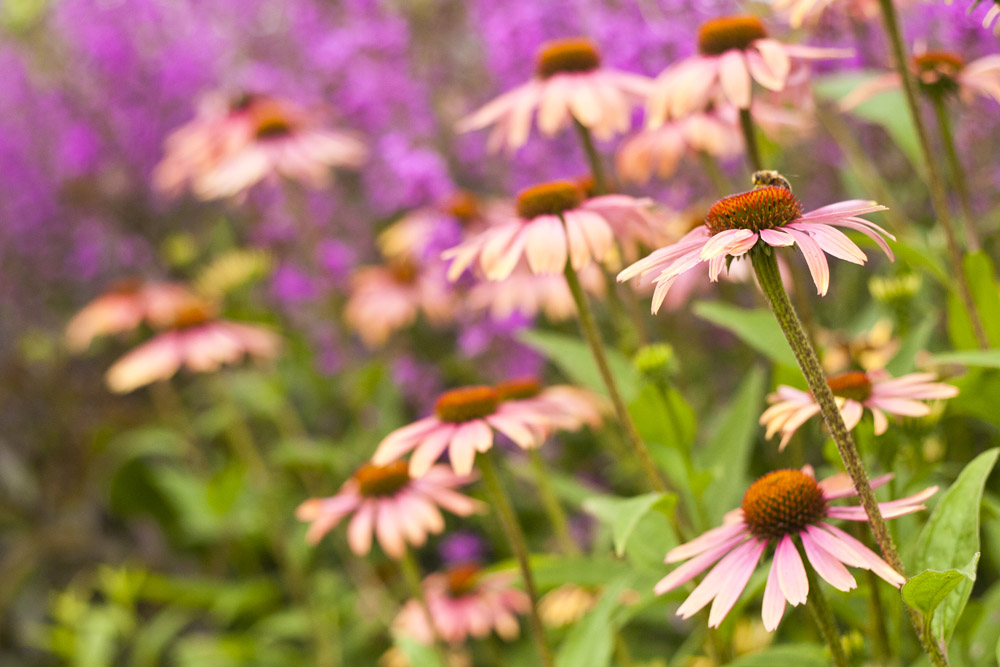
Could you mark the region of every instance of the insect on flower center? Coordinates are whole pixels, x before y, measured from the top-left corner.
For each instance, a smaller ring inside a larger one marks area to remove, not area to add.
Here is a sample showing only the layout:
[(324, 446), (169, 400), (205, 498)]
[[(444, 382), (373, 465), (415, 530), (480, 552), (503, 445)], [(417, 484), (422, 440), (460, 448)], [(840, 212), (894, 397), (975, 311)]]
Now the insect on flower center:
[(757, 232), (761, 230), (784, 226), (802, 215), (803, 207), (790, 190), (776, 186), (765, 186), (746, 192), (728, 196), (713, 204), (705, 219), (705, 224), (713, 234), (732, 229), (747, 229)]
[(866, 373), (859, 371), (850, 371), (830, 376), (827, 380), (828, 385), (835, 396), (862, 402), (868, 399), (871, 395), (872, 385)]
[(600, 65), (600, 54), (594, 42), (586, 38), (568, 38), (545, 42), (538, 50), (536, 56), (536, 72), (539, 77), (544, 79), (560, 73), (578, 73), (587, 72), (597, 69)]
[(379, 466), (369, 463), (363, 465), (356, 471), (354, 478), (359, 484), (361, 494), (366, 497), (384, 497), (394, 495), (408, 484), (411, 480), (408, 470), (408, 462), (401, 460), (383, 466)]
[(479, 202), (476, 196), (470, 192), (460, 191), (452, 196), (445, 204), (444, 210), (455, 218), (464, 226), (469, 224), (480, 217), (480, 211)]
[(517, 198), (517, 212), (519, 217), (529, 220), (542, 215), (559, 215), (566, 211), (576, 208), (582, 203), (584, 196), (583, 192), (577, 184), (569, 181), (555, 181), (528, 188), (520, 192)]
[(941, 95), (953, 92), (958, 89), (957, 75), (965, 67), (965, 62), (959, 54), (951, 51), (937, 50), (939, 51), (930, 51), (914, 57), (912, 62), (920, 88), (926, 93), (933, 95)]
[(464, 422), (485, 417), (495, 412), (501, 400), (500, 396), (494, 388), (487, 386), (470, 386), (448, 391), (440, 396), (435, 405), (435, 414), (441, 421), (455, 423)]
[(533, 398), (541, 392), (541, 384), (536, 378), (530, 377), (525, 377), (509, 380), (495, 385), (495, 389), (501, 401)]
[(462, 564), (450, 568), (446, 573), (449, 594), (453, 597), (460, 597), (471, 593), (477, 586), (480, 569), (476, 564)]
[(745, 494), (742, 503), (745, 521), (752, 534), (760, 538), (773, 539), (799, 532), (809, 525), (816, 523), (826, 514), (826, 503), (822, 491), (814, 478), (800, 471), (787, 469), (772, 472), (762, 477), (752, 484)]
[(757, 17), (746, 15), (737, 15), (716, 18), (705, 22), (699, 27), (698, 42), (698, 51), (704, 55), (719, 55), (731, 49), (745, 50), (756, 40), (768, 37), (767, 33), (761, 21)]

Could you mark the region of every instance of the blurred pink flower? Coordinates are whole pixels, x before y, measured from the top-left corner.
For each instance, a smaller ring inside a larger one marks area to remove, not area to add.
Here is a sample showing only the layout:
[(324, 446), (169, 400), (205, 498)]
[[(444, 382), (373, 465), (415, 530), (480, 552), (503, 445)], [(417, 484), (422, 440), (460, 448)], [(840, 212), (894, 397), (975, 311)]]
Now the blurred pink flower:
[[(552, 322), (564, 321), (575, 316), (576, 307), (566, 281), (562, 275), (541, 274), (537, 275), (531, 272), (523, 260), (506, 279), (499, 281), (479, 280), (469, 291), (464, 301), (465, 306), (475, 311), (486, 310), (494, 320), (503, 320), (516, 313), (531, 318), (541, 313)], [(606, 291), (606, 283), (601, 271), (596, 265), (592, 264), (580, 271), (579, 278), (584, 289), (591, 294), (602, 296)]]
[(171, 378), (182, 366), (194, 372), (214, 372), (224, 364), (237, 363), (247, 355), (260, 360), (271, 360), (277, 357), (281, 344), (280, 336), (263, 327), (215, 318), (214, 307), (196, 300), (178, 314), (170, 328), (134, 349), (113, 364), (105, 375), (106, 384), (114, 393), (127, 393), (150, 383)]
[(543, 387), (540, 381), (533, 377), (523, 377), (505, 381), (493, 386), (504, 403), (532, 409), (549, 417), (554, 427), (572, 431), (578, 430), (586, 426), (595, 429), (600, 428), (603, 422), (604, 414), (610, 408), (605, 399), (589, 390), (569, 385), (559, 385)]
[(470, 483), (473, 477), (456, 475), (445, 465), (432, 466), (421, 479), (411, 479), (406, 462), (400, 461), (383, 466), (365, 464), (344, 484), (336, 495), (325, 498), (312, 498), (302, 503), (296, 510), (298, 520), (312, 522), (305, 537), (310, 544), (315, 544), (347, 516), (353, 514), (347, 530), (348, 543), (352, 552), (359, 556), (367, 555), (371, 548), (373, 531), (386, 554), (398, 560), (404, 556), (407, 544), (417, 547), (424, 546), (428, 534), (441, 534), (445, 526), (439, 507), (459, 516), (465, 517), (484, 509), (481, 503), (455, 491), (457, 487)]
[(421, 312), (434, 327), (449, 323), (454, 314), (455, 300), (448, 283), (439, 267), (421, 267), (402, 257), (398, 257), (384, 266), (362, 267), (352, 278), (351, 294), (344, 308), (344, 318), (350, 328), (357, 332), (364, 344), (370, 348), (383, 346), (395, 331), (413, 324)]
[(660, 249), (618, 274), (618, 281), (625, 281), (655, 271), (659, 272), (653, 297), (652, 312), (658, 311), (668, 291), (680, 275), (703, 263), (708, 262), (710, 281), (715, 282), (730, 257), (741, 257), (760, 242), (773, 247), (798, 245), (805, 258), (819, 294), (825, 295), (829, 286), (829, 268), (824, 252), (862, 266), (868, 258), (856, 244), (835, 227), (843, 227), (856, 230), (871, 238), (892, 260), (893, 256), (882, 235), (895, 238), (879, 226), (856, 216), (886, 209), (872, 201), (851, 200), (829, 205), (804, 214), (800, 203), (787, 188), (766, 185), (747, 192), (725, 197), (711, 207), (703, 225), (695, 228), (674, 244)]
[(80, 310), (68, 323), (66, 331), (66, 342), (70, 350), (76, 352), (86, 350), (96, 337), (128, 332), (145, 323), (159, 329), (174, 321), (180, 312), (195, 298), (189, 289), (179, 283), (147, 282), (139, 280), (124, 280), (114, 285), (105, 293)]
[[(769, 632), (776, 629), (784, 614), (786, 601), (795, 607), (806, 602), (809, 588), (806, 570), (793, 537), (800, 541), (810, 565), (829, 584), (841, 591), (849, 591), (858, 585), (844, 565), (869, 570), (897, 588), (907, 580), (856, 538), (824, 521), (829, 518), (865, 522), (869, 520), (862, 506), (832, 506), (830, 501), (855, 495), (850, 478), (842, 472), (817, 483), (809, 466), (801, 470), (779, 470), (760, 477), (746, 492), (741, 507), (726, 514), (723, 525), (667, 552), (666, 563), (687, 561), (661, 580), (655, 587), (656, 594), (663, 594), (686, 583), (718, 562), (678, 609), (676, 614), (688, 619), (710, 603), (709, 627), (718, 627), (738, 600), (766, 549), (773, 545), (775, 549), (764, 592), (762, 614), (764, 625)], [(891, 519), (925, 509), (923, 502), (937, 491), (936, 485), (910, 497), (878, 504), (884, 518)], [(872, 480), (872, 486), (877, 488), (891, 480), (891, 474)]]
[(752, 95), (752, 79), (768, 90), (779, 91), (785, 87), (794, 60), (848, 57), (853, 53), (849, 50), (811, 47), (784, 43), (768, 38), (766, 29), (758, 18), (746, 14), (712, 19), (700, 25), (698, 40), (698, 54), (668, 67), (654, 80), (646, 105), (646, 126), (655, 130), (669, 118), (678, 118), (705, 108), (709, 101), (721, 98), (741, 109), (749, 109)]
[[(827, 381), (837, 399), (839, 409), (848, 431), (857, 426), (863, 415), (864, 407), (872, 411), (875, 435), (882, 435), (889, 428), (886, 413), (910, 417), (920, 417), (930, 414), (930, 407), (920, 401), (947, 399), (959, 395), (958, 387), (938, 382), (934, 373), (915, 373), (893, 378), (886, 371), (849, 371), (828, 377)], [(776, 432), (783, 434), (778, 448), (783, 449), (799, 427), (821, 411), (810, 393), (780, 384), (776, 392), (767, 397), (771, 405), (761, 416), (759, 422), (767, 428), (766, 436), (769, 440)]]
[(505, 435), (523, 449), (532, 449), (541, 446), (554, 424), (554, 417), (540, 413), (534, 406), (525, 406), (512, 402), (503, 402), (495, 389), (487, 386), (469, 386), (446, 392), (439, 397), (435, 405), (434, 414), (392, 432), (382, 440), (371, 460), (377, 465), (385, 465), (412, 451), (409, 470), (413, 477), (422, 477), (447, 449), (452, 468), (457, 474), (466, 475), (472, 472), (476, 453), (483, 453), (493, 448), (495, 432)]
[[(878, 0), (769, 0), (771, 5), (777, 13), (786, 16), (790, 26), (794, 28), (800, 28), (805, 22), (816, 23), (825, 12), (834, 12), (838, 15), (846, 17), (853, 22), (862, 22), (871, 20), (879, 16), (880, 10)], [(908, 4), (907, 0), (895, 0), (896, 6), (900, 8)]]
[(536, 74), (531, 80), (493, 100), (458, 123), (457, 130), (463, 132), (495, 126), (488, 141), (489, 151), (495, 151), (505, 147), (512, 151), (524, 145), (529, 137), (533, 117), (537, 109), (538, 128), (544, 136), (553, 136), (574, 121), (591, 130), (598, 139), (609, 139), (630, 129), (632, 107), (641, 104), (649, 89), (650, 79), (640, 75), (601, 67), (601, 59), (596, 45), (588, 39), (573, 38), (547, 42), (538, 50)]
[(485, 638), (493, 631), (504, 640), (514, 640), (519, 634), (518, 614), (526, 614), (530, 607), (530, 600), (526, 593), (510, 586), (509, 577), (502, 574), (484, 575), (474, 565), (461, 565), (440, 573), (431, 574), (423, 581), (423, 590), (434, 631), (428, 624), (427, 614), (418, 600), (412, 599), (404, 605), (393, 624), (395, 632), (430, 646), (436, 636), (451, 644), (463, 643), (468, 637)]
[(483, 232), (444, 252), (441, 257), (452, 261), (448, 274), (450, 280), (457, 280), (470, 266), (477, 265), (488, 280), (505, 280), (524, 257), (529, 269), (536, 274), (555, 274), (563, 272), (568, 257), (575, 270), (580, 270), (593, 261), (602, 262), (614, 258), (617, 240), (625, 249), (661, 238), (656, 221), (648, 211), (653, 200), (635, 198), (624, 195), (606, 195), (586, 199), (580, 185), (569, 181), (555, 181), (526, 189), (518, 195), (517, 216), (496, 219)]
[(452, 221), (457, 222), (465, 233), (475, 233), (483, 227), (487, 218), (509, 214), (510, 206), (506, 201), (482, 200), (471, 192), (459, 191), (437, 205), (414, 210), (407, 213), (379, 234), (378, 245), (384, 256), (391, 258), (399, 256), (419, 258), (440, 235), (442, 225)]

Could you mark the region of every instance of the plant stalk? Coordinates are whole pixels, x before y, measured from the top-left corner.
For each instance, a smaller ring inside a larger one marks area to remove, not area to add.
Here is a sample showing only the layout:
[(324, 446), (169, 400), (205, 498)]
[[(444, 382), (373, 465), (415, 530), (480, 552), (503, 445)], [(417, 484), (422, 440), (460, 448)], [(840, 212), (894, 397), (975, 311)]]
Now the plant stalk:
[(741, 129), (744, 137), (747, 155), (747, 159), (754, 172), (764, 169), (760, 154), (758, 143), (756, 139), (755, 129), (750, 110), (748, 109), (739, 109), (739, 116)]
[(594, 183), (594, 195), (601, 195), (608, 194), (610, 191), (605, 171), (599, 154), (596, 149), (590, 132), (588, 128), (574, 118), (573, 121), (587, 157)]
[(975, 225), (975, 218), (972, 210), (970, 196), (964, 170), (954, 142), (954, 136), (950, 126), (944, 96), (935, 94), (932, 101), (938, 126), (952, 178), (952, 183), (956, 191), (962, 213), (965, 241), (970, 252), (978, 252), (981, 248), (978, 231)]
[(567, 516), (551, 485), (545, 463), (537, 449), (530, 449), (529, 454), (535, 476), (536, 484), (546, 513), (562, 552), (568, 556), (579, 555), (580, 549), (572, 537)]
[(811, 569), (807, 567), (806, 571), (809, 584), (809, 599), (806, 606), (830, 650), (833, 662), (838, 667), (848, 667), (849, 663), (846, 657), (834, 617), (816, 576)]

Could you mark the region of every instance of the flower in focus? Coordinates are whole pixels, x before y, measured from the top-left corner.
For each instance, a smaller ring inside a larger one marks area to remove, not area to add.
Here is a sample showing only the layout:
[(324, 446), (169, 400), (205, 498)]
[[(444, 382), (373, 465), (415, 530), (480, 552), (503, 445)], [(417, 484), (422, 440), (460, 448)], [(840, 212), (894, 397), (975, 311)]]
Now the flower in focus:
[(336, 495), (325, 498), (312, 498), (302, 503), (296, 510), (298, 520), (311, 522), (306, 537), (310, 544), (316, 544), (346, 516), (353, 514), (347, 530), (347, 539), (352, 552), (359, 556), (367, 555), (371, 548), (373, 532), (386, 554), (395, 559), (403, 558), (407, 543), (415, 547), (423, 546), (428, 534), (440, 534), (446, 525), (438, 507), (463, 517), (482, 511), (482, 504), (454, 490), (472, 481), (472, 477), (455, 475), (446, 465), (433, 466), (419, 479), (411, 478), (405, 462), (399, 461), (385, 466), (365, 464), (344, 484)]
[(824, 369), (830, 374), (858, 366), (865, 371), (884, 368), (900, 349), (900, 341), (893, 337), (893, 322), (887, 318), (879, 320), (867, 331), (856, 337), (850, 338), (838, 332), (824, 329), (817, 331), (816, 337), (823, 351), (822, 361)]
[[(478, 281), (469, 291), (465, 299), (465, 305), (475, 311), (487, 310), (493, 320), (503, 320), (515, 314), (531, 318), (541, 313), (551, 322), (563, 321), (576, 316), (576, 307), (568, 286), (562, 275), (534, 274), (522, 260), (507, 278), (501, 281)], [(583, 288), (589, 293), (601, 296), (606, 292), (606, 283), (601, 271), (592, 263), (580, 271), (579, 277)]]
[(763, 186), (750, 191), (725, 197), (711, 207), (703, 225), (696, 227), (674, 244), (660, 249), (624, 270), (618, 276), (618, 281), (624, 281), (656, 271), (652, 310), (655, 315), (676, 278), (702, 263), (708, 262), (710, 280), (715, 282), (730, 257), (741, 257), (760, 243), (772, 247), (798, 245), (804, 256), (819, 294), (825, 295), (829, 286), (829, 266), (824, 253), (862, 266), (868, 258), (860, 248), (836, 227), (853, 229), (869, 237), (893, 260), (892, 253), (883, 237), (895, 238), (879, 226), (856, 216), (887, 209), (872, 201), (848, 200), (803, 213), (803, 207), (787, 187)]
[(461, 565), (426, 577), (422, 585), (433, 628), (429, 627), (426, 613), (418, 600), (412, 599), (404, 605), (393, 624), (394, 630), (400, 634), (427, 645), (431, 644), (436, 636), (451, 644), (463, 643), (468, 637), (485, 638), (493, 631), (502, 639), (510, 641), (519, 635), (518, 614), (526, 614), (530, 607), (530, 600), (526, 593), (511, 586), (507, 575), (483, 575), (475, 565)]
[(183, 366), (194, 372), (214, 372), (224, 364), (236, 363), (247, 356), (260, 360), (271, 360), (276, 358), (281, 345), (281, 338), (272, 331), (260, 326), (235, 322), (217, 318), (213, 306), (199, 299), (194, 299), (178, 312), (169, 328), (137, 347), (113, 364), (104, 376), (108, 387), (115, 393), (126, 393), (156, 381), (169, 379)]
[(432, 325), (439, 326), (450, 321), (454, 313), (454, 300), (443, 274), (434, 267), (419, 267), (410, 259), (397, 257), (384, 266), (361, 267), (352, 279), (352, 291), (344, 309), (345, 322), (359, 335), (366, 346), (373, 348), (384, 345), (393, 332), (412, 324), (421, 312)]
[(447, 450), (452, 467), (457, 474), (466, 475), (472, 471), (476, 452), (483, 453), (494, 447), (494, 432), (502, 434), (524, 449), (532, 449), (541, 446), (553, 425), (553, 418), (540, 413), (534, 406), (504, 401), (496, 390), (487, 386), (469, 386), (445, 392), (436, 400), (434, 414), (392, 432), (380, 443), (372, 459), (376, 465), (385, 465), (412, 451), (409, 470), (412, 477), (420, 477), (426, 473), (437, 459)]
[(579, 430), (585, 426), (596, 429), (600, 427), (603, 421), (603, 414), (607, 409), (605, 402), (600, 396), (588, 390), (568, 385), (559, 385), (543, 388), (539, 380), (533, 377), (522, 377), (500, 383), (494, 386), (502, 402), (536, 410), (540, 414), (547, 415), (554, 427), (565, 430)]
[(779, 91), (785, 87), (792, 69), (792, 60), (836, 58), (851, 56), (850, 50), (811, 47), (784, 43), (768, 38), (766, 30), (758, 17), (739, 15), (716, 18), (701, 24), (698, 37), (698, 54), (668, 67), (654, 80), (646, 104), (646, 126), (655, 130), (669, 118), (678, 118), (705, 108), (710, 101), (721, 98), (741, 109), (750, 108), (752, 87), (751, 78), (768, 90)]
[(544, 136), (554, 136), (573, 120), (592, 131), (598, 139), (609, 139), (630, 129), (632, 107), (641, 103), (649, 89), (649, 79), (644, 76), (601, 67), (601, 57), (595, 44), (588, 39), (572, 38), (547, 42), (538, 50), (535, 76), (529, 81), (493, 100), (458, 123), (458, 132), (465, 132), (494, 126), (488, 142), (490, 152), (506, 147), (512, 151), (524, 145), (529, 137), (532, 121), (536, 111), (538, 128)]
[(176, 192), (188, 183), (198, 198), (211, 199), (238, 195), (267, 177), (280, 176), (317, 188), (327, 185), (331, 167), (358, 168), (368, 156), (365, 146), (353, 134), (327, 128), (312, 114), (286, 100), (250, 93), (241, 97), (227, 108), (217, 103), (205, 106), (194, 121), (176, 131), (166, 140), (166, 155), (154, 174), (154, 181), (162, 191)]
[[(914, 74), (919, 90), (932, 97), (956, 95), (967, 104), (976, 96), (988, 97), (1000, 103), (1000, 55), (994, 54), (966, 63), (960, 54), (952, 51), (934, 50), (916, 54), (912, 59), (910, 67)], [(900, 87), (900, 75), (895, 72), (889, 72), (875, 77), (857, 87), (840, 101), (841, 109), (848, 110), (883, 92)]]
[[(801, 470), (778, 470), (761, 477), (747, 490), (740, 508), (726, 514), (723, 525), (667, 552), (666, 563), (686, 561), (658, 583), (654, 592), (662, 594), (681, 586), (718, 562), (678, 609), (676, 614), (687, 619), (710, 603), (709, 627), (718, 627), (739, 598), (765, 551), (773, 545), (774, 554), (763, 596), (762, 620), (767, 631), (775, 630), (784, 614), (786, 600), (793, 606), (805, 603), (810, 587), (797, 542), (801, 544), (809, 564), (817, 574), (838, 590), (849, 591), (858, 585), (844, 565), (869, 570), (895, 587), (899, 587), (907, 580), (860, 541), (824, 520), (833, 519), (866, 522), (868, 518), (862, 506), (833, 506), (830, 501), (855, 495), (850, 478), (842, 472), (817, 483), (809, 466)], [(878, 504), (884, 518), (891, 519), (925, 509), (923, 502), (937, 491), (936, 485), (910, 497)], [(891, 474), (872, 480), (872, 487), (877, 488), (891, 480)]]
[(442, 257), (452, 262), (448, 273), (450, 280), (457, 280), (467, 268), (477, 264), (487, 279), (495, 281), (507, 279), (524, 256), (531, 272), (537, 274), (563, 273), (568, 258), (578, 272), (592, 261), (602, 262), (614, 258), (617, 240), (623, 248), (658, 237), (657, 223), (647, 212), (653, 201), (621, 195), (606, 195), (587, 199), (580, 185), (569, 181), (555, 181), (526, 189), (518, 195), (517, 215), (498, 219), (482, 232), (443, 253)]
[[(948, 399), (958, 395), (958, 388), (938, 381), (934, 373), (912, 373), (894, 379), (886, 371), (849, 371), (828, 377), (827, 381), (837, 400), (838, 407), (847, 429), (851, 430), (861, 421), (865, 407), (873, 413), (875, 435), (882, 435), (889, 428), (886, 413), (909, 417), (922, 417), (931, 413), (930, 407), (921, 401)], [(779, 449), (783, 449), (799, 427), (821, 411), (811, 393), (780, 384), (775, 393), (768, 396), (769, 407), (761, 416), (759, 422), (767, 428), (766, 436), (769, 440), (776, 433), (782, 433)]]
[(69, 321), (66, 331), (66, 342), (70, 350), (76, 352), (86, 350), (96, 337), (123, 333), (133, 330), (144, 323), (159, 329), (171, 322), (195, 298), (189, 289), (180, 284), (157, 282), (144, 282), (140, 280), (126, 280), (113, 285), (107, 292), (91, 302), (82, 309)]

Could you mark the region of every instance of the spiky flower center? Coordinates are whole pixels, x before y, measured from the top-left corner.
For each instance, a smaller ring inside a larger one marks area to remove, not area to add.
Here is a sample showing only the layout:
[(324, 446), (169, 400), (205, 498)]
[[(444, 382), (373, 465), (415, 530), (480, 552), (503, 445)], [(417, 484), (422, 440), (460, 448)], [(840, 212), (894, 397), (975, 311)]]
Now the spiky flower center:
[(475, 589), (478, 582), (478, 576), (480, 572), (480, 568), (474, 564), (462, 564), (453, 567), (446, 571), (448, 590), (451, 597), (460, 597), (469, 594)]
[(480, 217), (480, 208), (478, 198), (473, 194), (466, 191), (460, 191), (453, 195), (446, 203), (444, 209), (451, 215), (464, 225), (467, 225)]
[(919, 86), (925, 92), (932, 95), (942, 95), (956, 91), (958, 87), (957, 75), (966, 66), (963, 58), (957, 53), (949, 51), (938, 50), (926, 52), (913, 58), (913, 66), (915, 70)]
[(531, 187), (520, 192), (517, 198), (517, 212), (519, 217), (529, 220), (542, 215), (558, 215), (564, 212), (578, 207), (583, 201), (584, 197), (583, 192), (577, 184), (569, 181), (555, 181)]
[(267, 139), (285, 137), (294, 132), (295, 125), (284, 106), (274, 100), (262, 99), (253, 103), (249, 109), (254, 127), (254, 136), (259, 139)]
[(600, 54), (594, 42), (586, 38), (568, 38), (545, 42), (536, 53), (536, 72), (539, 77), (544, 79), (559, 73), (576, 73), (587, 72), (597, 69), (600, 65)]
[(835, 396), (862, 402), (868, 399), (871, 395), (872, 389), (872, 385), (866, 373), (861, 371), (849, 371), (828, 377), (827, 382), (831, 390)]
[(383, 466), (379, 466), (369, 463), (363, 465), (356, 471), (354, 478), (359, 484), (361, 494), (366, 497), (382, 497), (393, 496), (410, 483), (411, 479), (408, 470), (408, 462), (401, 460)]
[(525, 377), (509, 380), (495, 385), (495, 389), (501, 401), (533, 398), (541, 392), (541, 384), (536, 378), (530, 377)]
[(768, 37), (767, 33), (761, 21), (757, 17), (746, 15), (737, 15), (716, 18), (705, 22), (699, 27), (698, 42), (698, 51), (704, 55), (720, 55), (726, 51), (734, 49), (745, 50), (756, 40)]
[(776, 186), (765, 186), (746, 192), (728, 196), (713, 204), (705, 219), (705, 224), (713, 234), (732, 229), (748, 229), (756, 232), (786, 225), (802, 215), (803, 207), (789, 189)]
[(816, 523), (825, 515), (827, 504), (822, 491), (814, 478), (798, 470), (785, 469), (772, 472), (762, 477), (752, 484), (745, 494), (742, 503), (744, 519), (752, 534), (760, 538), (771, 540), (801, 532), (806, 526)]
[(488, 416), (495, 412), (501, 400), (499, 395), (494, 388), (487, 386), (470, 386), (448, 391), (439, 397), (435, 405), (435, 414), (441, 421), (453, 423), (460, 423)]

